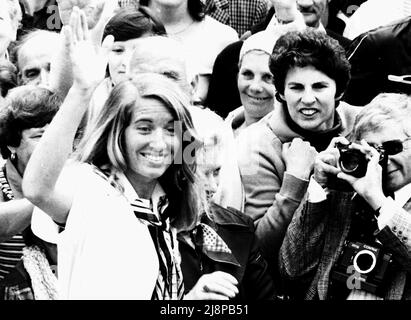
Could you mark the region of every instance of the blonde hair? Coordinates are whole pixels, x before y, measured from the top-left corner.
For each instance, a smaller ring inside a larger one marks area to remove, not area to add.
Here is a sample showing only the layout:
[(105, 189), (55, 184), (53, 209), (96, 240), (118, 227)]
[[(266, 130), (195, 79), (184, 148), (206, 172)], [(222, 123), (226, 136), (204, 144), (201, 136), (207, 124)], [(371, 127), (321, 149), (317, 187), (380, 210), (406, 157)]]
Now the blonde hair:
[(198, 162), (205, 158), (204, 153), (221, 149), (227, 140), (230, 133), (227, 126), (222, 118), (214, 112), (207, 108), (203, 109), (195, 106), (190, 109), (193, 120), (195, 128), (201, 141), (201, 147), (198, 151), (197, 156), (197, 160)]
[[(202, 205), (198, 195), (198, 187), (195, 172), (196, 168), (195, 153), (199, 143), (188, 108), (190, 107), (189, 99), (182, 91), (176, 83), (162, 75), (151, 73), (147, 73), (134, 76), (132, 80), (124, 81), (114, 87), (108, 99), (96, 119), (88, 128), (76, 152), (79, 162), (88, 162), (93, 164), (104, 171), (109, 171), (110, 175), (115, 175), (116, 171), (125, 171), (128, 166), (125, 155), (125, 148), (123, 144), (125, 130), (131, 122), (133, 113), (144, 98), (152, 98), (163, 102), (165, 106), (169, 108), (175, 119), (181, 123), (182, 130), (181, 143), (181, 163), (174, 161), (159, 180), (169, 199), (172, 224), (180, 230), (189, 230), (196, 223), (197, 211), (201, 209)], [(191, 148), (194, 155), (186, 154)]]
[[(209, 109), (202, 109), (198, 107), (192, 107), (191, 112), (195, 128), (201, 141), (201, 146), (197, 152), (196, 160), (199, 166), (206, 165), (209, 159), (218, 159), (217, 157), (226, 157), (233, 156), (228, 153), (231, 147), (230, 142), (233, 143), (233, 137), (229, 127), (219, 115)], [(207, 191), (205, 190), (206, 178), (200, 170), (198, 170), (198, 181), (202, 183), (202, 187), (200, 190), (202, 198), (202, 202), (206, 204), (203, 211), (210, 217), (212, 217), (212, 213), (210, 204), (207, 200)], [(224, 175), (224, 170), (228, 170), (222, 166), (222, 171), (219, 175)]]
[(374, 132), (378, 131), (386, 125), (387, 121), (393, 121), (401, 126), (407, 136), (411, 136), (411, 126), (410, 122), (411, 116), (411, 98), (405, 94), (393, 93), (381, 93), (374, 98), (371, 102), (362, 109), (356, 117), (350, 139), (354, 141), (358, 141), (363, 137), (365, 133)]

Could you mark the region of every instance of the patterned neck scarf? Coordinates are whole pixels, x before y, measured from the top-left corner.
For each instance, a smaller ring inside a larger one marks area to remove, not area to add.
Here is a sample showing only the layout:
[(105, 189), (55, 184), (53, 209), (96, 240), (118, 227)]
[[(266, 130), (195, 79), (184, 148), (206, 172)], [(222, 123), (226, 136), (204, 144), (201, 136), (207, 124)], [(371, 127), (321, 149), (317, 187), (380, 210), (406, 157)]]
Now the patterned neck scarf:
[(203, 253), (211, 259), (231, 264), (239, 267), (240, 265), (238, 261), (229, 247), (223, 239), (217, 232), (215, 222), (205, 214), (201, 217), (201, 223), (198, 224), (191, 234), (192, 241), (195, 247), (200, 249)]
[(160, 270), (155, 289), (152, 298), (154, 300), (179, 300), (183, 298), (184, 292), (183, 276), (181, 269), (181, 258), (178, 250), (177, 235), (176, 229), (170, 226), (170, 222), (165, 211), (168, 205), (168, 201), (165, 196), (159, 198), (157, 207), (160, 219), (154, 214), (151, 201), (144, 199), (137, 199), (131, 203), (132, 209), (136, 217), (147, 222), (149, 231), (156, 249), (159, 261)]
[(221, 238), (213, 228), (204, 223), (200, 223), (198, 227), (199, 228), (201, 229), (202, 235), (203, 244), (203, 249), (206, 250), (214, 252), (219, 252), (223, 253), (232, 254), (231, 250), (229, 248), (222, 238)]
[[(165, 195), (159, 198), (156, 208), (160, 218), (154, 213), (152, 201), (146, 199), (138, 198), (130, 202), (131, 208), (137, 218), (146, 223), (158, 255), (160, 269), (155, 288), (152, 297), (153, 300), (179, 300), (183, 298), (184, 294), (184, 290), (183, 277), (181, 269), (181, 257), (178, 249), (177, 234), (176, 229), (170, 226), (170, 222), (167, 213), (168, 201)], [(102, 170), (93, 165), (94, 171), (110, 183), (114, 188), (119, 188), (119, 185), (114, 181), (113, 174), (109, 173), (109, 170)]]

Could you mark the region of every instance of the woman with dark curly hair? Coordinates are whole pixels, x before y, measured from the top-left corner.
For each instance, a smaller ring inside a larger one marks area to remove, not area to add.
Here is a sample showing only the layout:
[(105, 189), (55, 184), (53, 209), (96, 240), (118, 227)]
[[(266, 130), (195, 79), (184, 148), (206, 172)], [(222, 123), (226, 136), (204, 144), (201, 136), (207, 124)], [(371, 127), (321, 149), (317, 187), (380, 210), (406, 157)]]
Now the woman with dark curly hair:
[[(20, 291), (21, 282), (17, 283), (13, 282), (20, 269), (16, 270), (16, 266), (23, 254), (23, 249), (34, 242), (45, 250), (41, 252), (36, 251), (40, 256), (45, 257), (43, 253), (49, 250), (41, 241), (36, 241), (30, 229), (30, 224), (33, 206), (22, 194), (22, 179), (28, 162), (35, 147), (60, 106), (60, 99), (49, 90), (45, 88), (30, 86), (23, 86), (11, 90), (4, 102), (0, 114), (0, 149), (2, 157), (6, 160), (0, 171), (0, 293), (0, 299), (34, 299), (33, 291)], [(4, 291), (6, 287), (11, 287), (11, 283), (15, 289), (8, 291)], [(13, 272), (12, 278), (7, 276)], [(54, 258), (53, 264), (57, 263)]]
[(148, 6), (157, 14), (164, 25), (169, 36), (183, 43), (187, 51), (187, 55), (191, 57), (194, 64), (195, 72), (199, 75), (196, 92), (196, 99), (198, 103), (202, 103), (207, 95), (209, 79), (214, 63), (216, 56), (229, 44), (238, 40), (238, 35), (234, 29), (217, 21), (204, 13), (204, 1), (200, 0), (141, 0), (139, 4)]
[(239, 151), (238, 160), (245, 193), (244, 212), (253, 218), (256, 224), (256, 232), (261, 241), (261, 247), (267, 261), (275, 262), (285, 232), (294, 212), (301, 202), (306, 190), (316, 154), (326, 148), (333, 137), (347, 135), (352, 127), (357, 108), (338, 102), (350, 79), (350, 66), (345, 56), (343, 48), (334, 40), (322, 33), (311, 29), (300, 32), (291, 32), (284, 35), (277, 41), (270, 59), (270, 69), (274, 77), (277, 101), (274, 111), (259, 122), (247, 128), (239, 137)]

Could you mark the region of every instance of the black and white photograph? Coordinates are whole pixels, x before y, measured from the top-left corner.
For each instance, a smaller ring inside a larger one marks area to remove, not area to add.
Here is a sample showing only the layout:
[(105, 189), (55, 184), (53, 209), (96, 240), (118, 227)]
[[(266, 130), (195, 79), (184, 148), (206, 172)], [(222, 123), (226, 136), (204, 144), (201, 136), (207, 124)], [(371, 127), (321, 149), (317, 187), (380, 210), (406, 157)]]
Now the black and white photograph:
[[(103, 301), (130, 301), (136, 318), (185, 319), (246, 319), (281, 308), (295, 312), (313, 311), (306, 301), (411, 300), (411, 0), (0, 0), (0, 301), (32, 300)], [(7, 306), (12, 315), (21, 308), (14, 303)]]

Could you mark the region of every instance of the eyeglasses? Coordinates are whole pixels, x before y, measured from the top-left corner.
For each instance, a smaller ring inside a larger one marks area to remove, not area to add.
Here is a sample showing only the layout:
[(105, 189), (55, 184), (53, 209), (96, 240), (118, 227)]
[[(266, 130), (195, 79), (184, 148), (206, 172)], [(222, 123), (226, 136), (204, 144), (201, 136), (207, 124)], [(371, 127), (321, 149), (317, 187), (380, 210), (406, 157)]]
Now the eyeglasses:
[(398, 140), (400, 139), (386, 141), (381, 144), (382, 145), (370, 144), (370, 146), (371, 146), (377, 150), (378, 152), (383, 153), (386, 155), (395, 155), (403, 151), (404, 149), (404, 142), (411, 140), (411, 137), (408, 138), (404, 140)]

